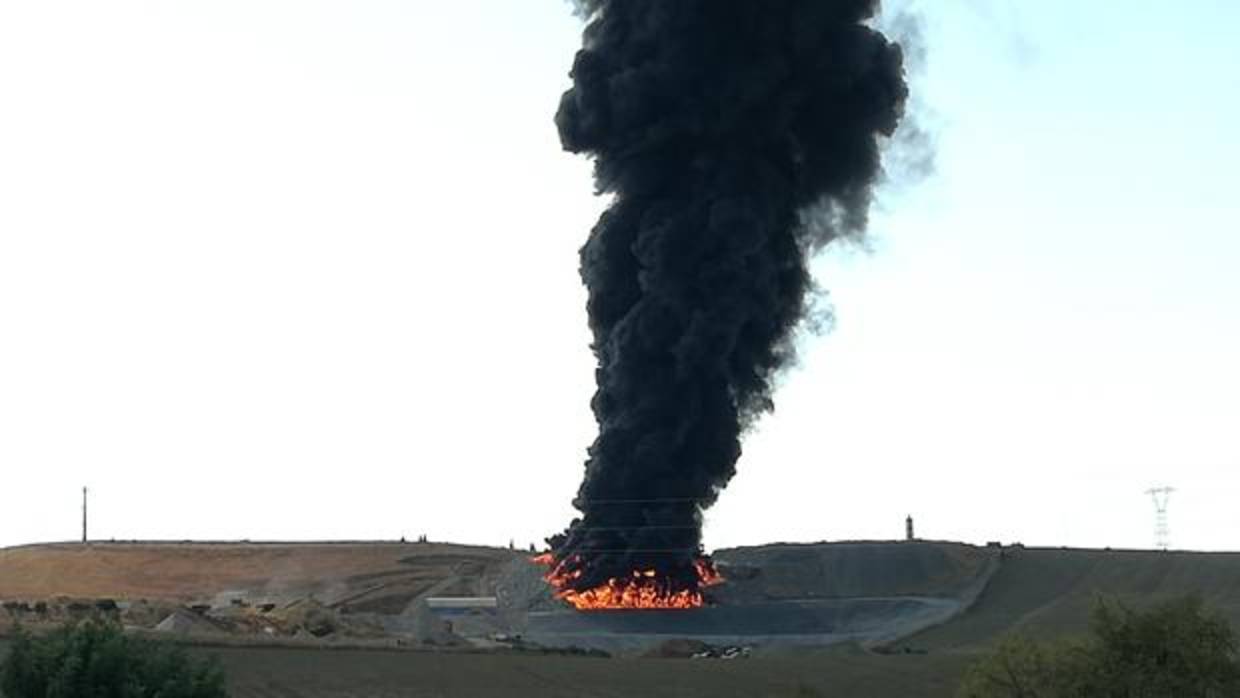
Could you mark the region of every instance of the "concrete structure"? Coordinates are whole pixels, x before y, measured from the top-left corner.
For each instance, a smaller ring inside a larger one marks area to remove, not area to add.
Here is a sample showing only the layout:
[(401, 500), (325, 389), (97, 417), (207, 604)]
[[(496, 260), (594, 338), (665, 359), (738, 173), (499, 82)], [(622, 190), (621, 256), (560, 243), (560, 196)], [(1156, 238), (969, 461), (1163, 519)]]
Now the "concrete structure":
[(426, 606), (437, 615), (485, 612), (493, 612), (498, 608), (497, 598), (493, 596), (482, 596), (478, 597), (428, 597), (424, 599)]

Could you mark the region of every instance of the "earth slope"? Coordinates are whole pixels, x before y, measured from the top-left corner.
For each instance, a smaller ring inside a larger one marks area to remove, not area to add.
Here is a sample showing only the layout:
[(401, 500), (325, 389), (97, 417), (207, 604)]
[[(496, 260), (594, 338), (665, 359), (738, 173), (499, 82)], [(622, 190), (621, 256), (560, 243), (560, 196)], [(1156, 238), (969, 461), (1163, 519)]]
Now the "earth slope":
[(1200, 594), (1208, 606), (1222, 613), (1236, 628), (1240, 630), (1240, 553), (1214, 553), (1027, 548), (1006, 547), (999, 568), (971, 608), (951, 621), (904, 640), (910, 646), (936, 651), (976, 651), (994, 644), (1000, 637), (1015, 630), (1039, 638), (1086, 632), (1090, 612), (1099, 594), (1137, 607), (1188, 593)]
[(52, 597), (142, 599), (226, 605), (231, 598), (283, 604), (305, 597), (353, 610), (398, 613), (416, 597), (431, 592), (441, 595), (483, 595), (499, 568), (518, 555), (510, 550), (449, 544), (360, 542), (320, 543), (278, 543), (120, 542), (110, 543), (34, 545), (0, 549), (0, 599), (47, 599)]

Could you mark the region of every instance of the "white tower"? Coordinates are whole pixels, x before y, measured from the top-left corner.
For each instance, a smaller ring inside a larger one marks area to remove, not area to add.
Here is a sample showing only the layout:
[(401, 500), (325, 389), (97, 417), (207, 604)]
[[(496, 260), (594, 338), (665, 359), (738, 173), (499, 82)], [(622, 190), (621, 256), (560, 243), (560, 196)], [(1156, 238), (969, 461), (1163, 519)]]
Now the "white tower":
[(1155, 547), (1162, 550), (1167, 550), (1170, 545), (1170, 535), (1167, 511), (1169, 498), (1174, 488), (1166, 486), (1148, 489), (1146, 493), (1152, 497), (1155, 508)]

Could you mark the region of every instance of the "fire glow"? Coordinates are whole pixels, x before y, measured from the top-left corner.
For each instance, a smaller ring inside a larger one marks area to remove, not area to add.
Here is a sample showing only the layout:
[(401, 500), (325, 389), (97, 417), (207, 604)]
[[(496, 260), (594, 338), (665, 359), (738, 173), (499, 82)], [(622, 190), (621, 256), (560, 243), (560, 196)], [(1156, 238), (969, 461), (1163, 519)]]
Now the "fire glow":
[(571, 588), (571, 582), (581, 574), (580, 570), (564, 573), (562, 564), (557, 564), (550, 552), (533, 558), (534, 562), (552, 567), (544, 578), (555, 590), (556, 598), (563, 600), (578, 610), (659, 609), (689, 609), (701, 607), (705, 602), (701, 589), (724, 581), (708, 558), (700, 558), (694, 564), (698, 579), (697, 588), (672, 591), (668, 582), (653, 569), (633, 570), (630, 576), (610, 578), (606, 583), (589, 589), (577, 590)]

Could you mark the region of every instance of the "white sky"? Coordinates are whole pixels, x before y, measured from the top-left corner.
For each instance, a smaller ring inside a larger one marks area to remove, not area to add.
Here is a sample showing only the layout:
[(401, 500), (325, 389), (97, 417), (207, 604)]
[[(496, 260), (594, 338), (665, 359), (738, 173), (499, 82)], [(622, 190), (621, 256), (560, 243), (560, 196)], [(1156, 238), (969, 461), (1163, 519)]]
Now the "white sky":
[[(0, 546), (77, 536), (79, 487), (91, 486), (93, 537), (302, 539), (415, 537), (496, 544), (536, 541), (566, 525), (594, 425), (588, 407), (593, 375), (576, 252), (603, 203), (593, 197), (588, 161), (561, 152), (552, 119), (581, 30), (560, 0), (480, 0), (433, 3), (386, 0), (11, 0), (0, 4)], [(774, 414), (749, 440), (736, 478), (707, 518), (711, 547), (772, 541), (899, 537), (908, 512), (924, 537), (1073, 545), (1149, 546), (1154, 513), (1144, 489), (1170, 483), (1172, 539), (1181, 547), (1239, 549), (1240, 239), (1236, 231), (1240, 48), (1232, 37), (1240, 6), (1223, 0), (1178, 3), (1057, 0), (936, 0), (926, 4), (928, 65), (912, 86), (932, 112), (939, 168), (919, 186), (884, 190), (867, 249), (832, 248), (814, 266), (838, 313), (832, 333), (803, 339), (803, 364), (785, 377)]]

